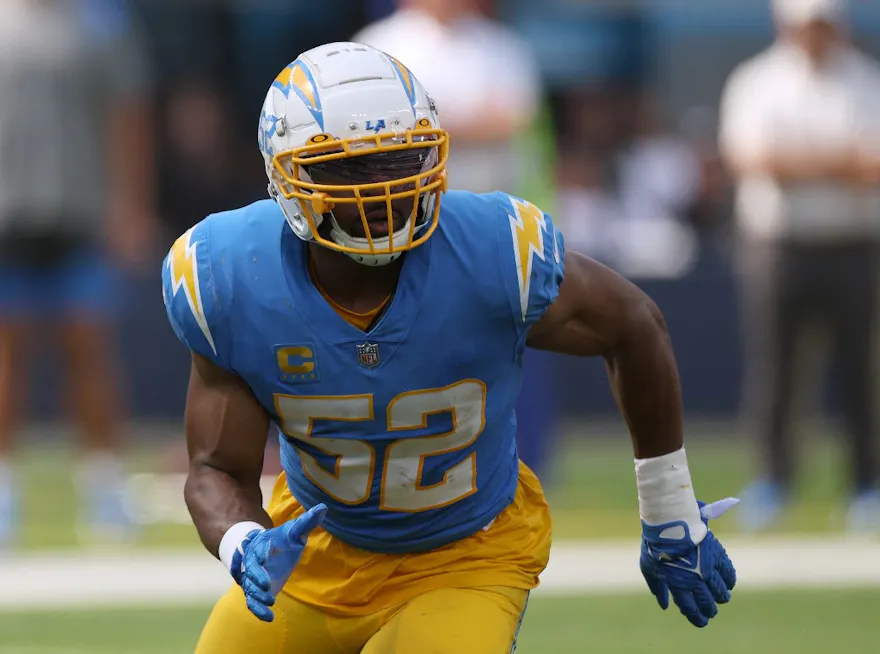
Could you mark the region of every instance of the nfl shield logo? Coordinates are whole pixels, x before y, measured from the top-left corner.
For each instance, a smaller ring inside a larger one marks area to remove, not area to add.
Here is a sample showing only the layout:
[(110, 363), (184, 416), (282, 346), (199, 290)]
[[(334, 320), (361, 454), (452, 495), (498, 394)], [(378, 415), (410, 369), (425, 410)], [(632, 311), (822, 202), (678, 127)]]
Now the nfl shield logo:
[(356, 345), (358, 356), (358, 360), (361, 365), (370, 368), (376, 367), (379, 363), (379, 349), (377, 344), (367, 343)]

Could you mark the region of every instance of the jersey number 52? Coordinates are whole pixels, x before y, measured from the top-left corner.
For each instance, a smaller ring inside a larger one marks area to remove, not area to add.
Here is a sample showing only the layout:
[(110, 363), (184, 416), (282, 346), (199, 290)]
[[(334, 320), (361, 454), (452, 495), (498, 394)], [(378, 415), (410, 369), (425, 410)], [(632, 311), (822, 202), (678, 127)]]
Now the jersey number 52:
[[(476, 452), (470, 455), (444, 472), (442, 481), (431, 485), (423, 485), (422, 480), (426, 459), (431, 456), (455, 452), (470, 446), (485, 428), (486, 386), (480, 380), (468, 379), (442, 388), (405, 392), (395, 397), (386, 408), (388, 434), (427, 427), (428, 415), (451, 412), (453, 429), (445, 433), (417, 438), (402, 438), (387, 446), (381, 471), (380, 508), (387, 511), (416, 512), (439, 508), (456, 502), (476, 492)], [(326, 420), (348, 422), (374, 420), (374, 399), (372, 394), (339, 396), (296, 396), (275, 394), (275, 407), (285, 433), (336, 458), (334, 469), (331, 473), (309, 454), (299, 449), (304, 472), (309, 479), (331, 497), (344, 504), (355, 505), (367, 501), (371, 495), (377, 460), (375, 448), (368, 442), (359, 440), (312, 437), (314, 420)]]

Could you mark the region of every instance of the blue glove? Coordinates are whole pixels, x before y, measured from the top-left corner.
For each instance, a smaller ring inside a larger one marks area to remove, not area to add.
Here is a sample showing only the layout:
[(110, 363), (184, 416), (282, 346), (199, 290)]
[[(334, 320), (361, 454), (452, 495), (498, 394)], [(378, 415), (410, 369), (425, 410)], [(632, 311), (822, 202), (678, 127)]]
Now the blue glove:
[(251, 531), (243, 540), (232, 559), (232, 575), (243, 589), (248, 608), (256, 617), (265, 622), (272, 622), (275, 614), (268, 608), (274, 605), (276, 596), (286, 583), (304, 551), (307, 535), (322, 523), (328, 507), (322, 503), (316, 505), (299, 517), (272, 529)]
[[(686, 522), (672, 522), (660, 525), (648, 525), (643, 522), (643, 535), (641, 548), (640, 567), (648, 586), (663, 610), (668, 608), (670, 594), (683, 615), (696, 627), (705, 627), (718, 611), (716, 603), (728, 603), (736, 581), (736, 573), (733, 565), (723, 547), (710, 530), (699, 544), (693, 543)], [(710, 518), (717, 518), (740, 501), (734, 498), (728, 498), (709, 505), (699, 502), (701, 517), (706, 527)]]

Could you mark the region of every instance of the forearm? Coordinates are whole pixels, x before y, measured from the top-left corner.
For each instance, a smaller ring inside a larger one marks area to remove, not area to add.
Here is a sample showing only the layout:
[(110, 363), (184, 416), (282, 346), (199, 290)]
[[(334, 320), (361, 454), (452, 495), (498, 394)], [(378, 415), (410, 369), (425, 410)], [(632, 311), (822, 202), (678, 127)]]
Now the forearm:
[(641, 459), (660, 456), (680, 449), (683, 444), (683, 426), (681, 393), (677, 367), (671, 342), (661, 313), (653, 303), (648, 302), (638, 309), (638, 316), (631, 321), (631, 328), (605, 356), (611, 386), (620, 411), (630, 431), (635, 457)]
[(202, 543), (214, 556), (219, 556), (219, 548), (224, 536), (233, 525), (244, 522), (257, 523), (268, 529), (272, 527), (271, 519), (262, 507), (262, 495), (258, 484), (243, 484), (224, 471), (205, 464), (192, 464), (187, 478), (184, 493), (186, 503)]
[(646, 524), (663, 524), (681, 520), (687, 523), (692, 537), (697, 541), (705, 536), (705, 528), (701, 521), (683, 445), (683, 423), (681, 390), (674, 353), (662, 314), (652, 302), (646, 309), (646, 314), (627, 338), (623, 339), (606, 359), (613, 390), (622, 414), (629, 428), (633, 444), (640, 516)]
[(857, 181), (858, 175), (855, 157), (848, 155), (825, 155), (817, 154), (813, 156), (791, 156), (778, 154), (764, 156), (754, 164), (754, 172), (774, 178), (779, 184), (792, 184), (828, 181), (843, 183), (853, 182)]
[(613, 271), (587, 257), (570, 253), (565, 256), (565, 280), (556, 301), (530, 332), (528, 345), (576, 356), (601, 356), (605, 359), (614, 396), (631, 434), (639, 496), (640, 515), (646, 524), (657, 525), (680, 521), (686, 521), (693, 538), (700, 539), (705, 533), (691, 483), (683, 445), (683, 424), (681, 392), (674, 353), (664, 319), (656, 304), (642, 291)]

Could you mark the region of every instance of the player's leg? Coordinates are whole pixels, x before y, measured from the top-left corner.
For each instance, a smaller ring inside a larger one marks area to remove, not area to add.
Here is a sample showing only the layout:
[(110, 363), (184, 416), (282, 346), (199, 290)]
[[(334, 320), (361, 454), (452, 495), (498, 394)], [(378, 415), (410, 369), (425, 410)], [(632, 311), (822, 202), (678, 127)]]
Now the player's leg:
[(20, 424), (27, 397), (27, 356), (29, 341), (30, 325), (26, 320), (5, 315), (0, 317), (0, 545), (12, 539), (17, 525), (18, 507), (15, 476), (11, 461), (14, 442), (14, 433)]
[(877, 441), (874, 382), (877, 296), (875, 250), (871, 243), (842, 250), (840, 258), (829, 272), (835, 292), (830, 294), (828, 311), (832, 329), (836, 368), (835, 373), (839, 375), (844, 422), (850, 445), (850, 463), (852, 502), (847, 515), (847, 528), (855, 533), (880, 531), (880, 454)]
[(798, 284), (798, 272), (793, 254), (785, 248), (767, 244), (751, 244), (744, 276), (743, 311), (745, 318), (746, 351), (745, 397), (757, 437), (760, 464), (765, 475), (742, 492), (743, 509), (739, 514), (741, 526), (749, 531), (769, 527), (778, 517), (793, 479), (795, 457), (791, 437), (791, 409), (794, 396), (798, 347), (811, 298), (805, 296), (809, 291)]
[(278, 594), (274, 608), (275, 618), (271, 623), (260, 622), (247, 608), (243, 593), (238, 586), (234, 586), (216, 603), (200, 637), (194, 654), (357, 654), (367, 637), (376, 627), (367, 622), (375, 622), (378, 618), (340, 618), (331, 616), (297, 601), (285, 593)]
[(65, 371), (65, 405), (81, 437), (82, 457), (77, 468), (77, 483), (86, 512), (81, 524), (89, 529), (82, 536), (117, 539), (128, 534), (129, 518), (125, 502), (125, 481), (120, 457), (124, 399), (121, 389), (121, 376), (117, 368), (115, 323), (118, 289), (118, 281), (112, 268), (99, 254), (83, 249), (70, 254), (59, 267), (57, 281), (61, 318), (57, 327)]
[(14, 537), (19, 512), (16, 485), (16, 476), (12, 458), (15, 442), (15, 433), (22, 421), (28, 402), (29, 379), (28, 372), (29, 355), (33, 346), (34, 320), (47, 293), (43, 280), (41, 268), (20, 258), (19, 253), (24, 249), (19, 247), (17, 239), (0, 239), (0, 325), (0, 545)]
[(528, 591), (501, 587), (468, 589), (445, 589), (430, 591), (410, 601), (392, 616), (367, 643), (360, 654), (411, 654), (426, 652), (437, 654), (506, 654), (513, 651), (528, 599)]

